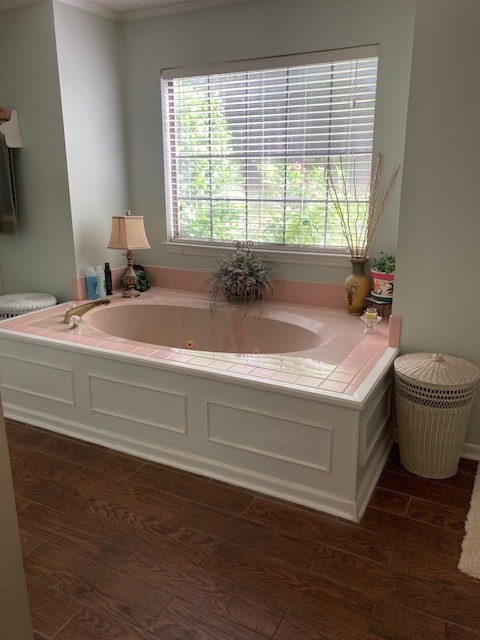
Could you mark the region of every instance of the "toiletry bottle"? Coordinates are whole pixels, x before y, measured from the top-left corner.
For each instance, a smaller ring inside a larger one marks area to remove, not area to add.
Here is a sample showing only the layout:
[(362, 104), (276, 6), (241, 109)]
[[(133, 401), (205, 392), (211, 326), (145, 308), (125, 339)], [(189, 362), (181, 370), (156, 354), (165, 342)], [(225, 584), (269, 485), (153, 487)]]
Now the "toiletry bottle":
[(97, 275), (97, 281), (98, 291), (99, 297), (105, 297), (106, 293), (105, 276), (103, 269), (101, 265), (97, 265), (95, 268), (95, 271)]
[(95, 299), (99, 298), (97, 279), (97, 274), (95, 271), (94, 267), (89, 267), (87, 270), (86, 277), (87, 293), (89, 299)]
[(112, 275), (109, 263), (107, 261), (105, 264), (105, 269), (104, 271), (105, 275), (105, 279), (106, 295), (112, 295), (113, 291), (112, 279)]

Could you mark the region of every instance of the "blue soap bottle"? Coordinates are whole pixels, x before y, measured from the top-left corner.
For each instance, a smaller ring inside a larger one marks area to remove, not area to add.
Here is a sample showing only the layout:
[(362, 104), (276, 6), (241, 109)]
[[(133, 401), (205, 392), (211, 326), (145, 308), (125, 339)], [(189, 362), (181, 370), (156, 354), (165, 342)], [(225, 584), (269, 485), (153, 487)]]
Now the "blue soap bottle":
[(99, 298), (98, 283), (97, 274), (93, 266), (87, 269), (86, 278), (87, 294), (89, 299), (95, 299)]

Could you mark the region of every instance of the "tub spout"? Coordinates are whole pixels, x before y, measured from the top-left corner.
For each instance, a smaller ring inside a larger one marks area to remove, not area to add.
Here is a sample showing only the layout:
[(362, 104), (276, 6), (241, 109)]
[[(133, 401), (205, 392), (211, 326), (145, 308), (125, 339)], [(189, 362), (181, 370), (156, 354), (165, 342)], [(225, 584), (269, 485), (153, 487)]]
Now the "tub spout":
[(75, 315), (82, 316), (82, 315), (96, 306), (106, 304), (110, 304), (110, 300), (106, 298), (102, 298), (70, 308), (66, 312), (62, 323), (69, 324), (71, 317)]

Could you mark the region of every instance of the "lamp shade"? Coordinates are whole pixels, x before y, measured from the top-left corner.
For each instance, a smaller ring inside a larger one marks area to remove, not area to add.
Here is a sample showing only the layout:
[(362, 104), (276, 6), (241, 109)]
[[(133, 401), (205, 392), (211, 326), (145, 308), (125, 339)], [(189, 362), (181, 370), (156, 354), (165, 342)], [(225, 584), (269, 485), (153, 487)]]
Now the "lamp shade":
[(144, 228), (143, 216), (138, 216), (126, 215), (124, 216), (112, 216), (112, 223), (111, 236), (108, 244), (108, 248), (115, 249), (125, 249), (129, 250), (140, 249), (148, 249), (150, 246)]

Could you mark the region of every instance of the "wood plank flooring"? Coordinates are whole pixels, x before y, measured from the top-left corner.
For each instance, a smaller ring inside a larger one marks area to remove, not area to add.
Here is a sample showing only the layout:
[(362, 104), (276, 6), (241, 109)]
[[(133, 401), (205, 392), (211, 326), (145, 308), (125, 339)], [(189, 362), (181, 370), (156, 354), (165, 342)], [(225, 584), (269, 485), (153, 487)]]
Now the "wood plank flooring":
[(456, 570), (476, 467), (474, 461), (462, 460), (456, 477), (435, 481), (418, 478), (403, 469), (394, 451), (389, 459), (362, 522), (355, 524), (195, 475), (158, 465), (13, 421), (7, 420), (7, 431), (32, 616), (37, 640), (314, 640), (480, 640), (480, 583)]

